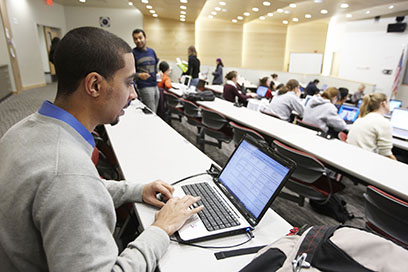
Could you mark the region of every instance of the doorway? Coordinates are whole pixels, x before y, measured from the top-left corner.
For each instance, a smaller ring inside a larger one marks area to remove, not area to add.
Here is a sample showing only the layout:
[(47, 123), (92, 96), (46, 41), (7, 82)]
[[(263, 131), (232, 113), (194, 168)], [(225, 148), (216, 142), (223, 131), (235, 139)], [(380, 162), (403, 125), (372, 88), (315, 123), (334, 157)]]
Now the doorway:
[(52, 40), (57, 37), (60, 38), (61, 36), (61, 29), (42, 25), (37, 25), (37, 31), (40, 43), (41, 54), (43, 69), (47, 83), (56, 82), (56, 74), (54, 65), (50, 61), (49, 57)]

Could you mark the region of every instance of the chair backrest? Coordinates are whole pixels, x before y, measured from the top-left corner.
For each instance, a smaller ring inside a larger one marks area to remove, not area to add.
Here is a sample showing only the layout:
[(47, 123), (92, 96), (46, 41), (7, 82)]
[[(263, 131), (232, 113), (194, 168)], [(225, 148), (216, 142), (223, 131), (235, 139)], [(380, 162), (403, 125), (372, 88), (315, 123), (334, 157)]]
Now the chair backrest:
[(368, 186), (367, 189), (366, 194), (364, 194), (365, 200), (365, 213), (368, 227), (374, 226), (373, 230), (378, 232), (406, 247), (408, 247), (408, 203), (393, 196), (373, 186)]
[(231, 122), (229, 123), (233, 130), (233, 140), (236, 146), (237, 145), (238, 145), (243, 137), (247, 134), (248, 134), (255, 138), (255, 139), (264, 140), (265, 140), (263, 136), (256, 131), (252, 129), (245, 127), (239, 125), (233, 122)]
[(199, 106), (198, 106), (194, 103), (188, 100), (182, 98), (179, 100), (183, 103), (184, 107), (184, 113), (186, 116), (196, 118), (201, 116), (200, 110)]
[(306, 183), (312, 183), (321, 177), (326, 170), (325, 166), (317, 159), (311, 155), (293, 148), (287, 146), (283, 144), (276, 140), (274, 140), (273, 143), (277, 152), (284, 156), (288, 157), (296, 162), (297, 166), (292, 176), (294, 178), (302, 181)]
[(179, 103), (180, 100), (179, 97), (174, 94), (167, 91), (164, 91), (164, 94), (167, 105), (171, 107), (176, 107)]
[(318, 126), (314, 124), (302, 121), (302, 120), (297, 119), (296, 124), (303, 127), (310, 129), (315, 131), (324, 133), (324, 131)]
[(265, 110), (260, 110), (261, 113), (265, 114), (278, 119), (282, 119), (277, 115), (269, 112), (263, 111)]
[(341, 131), (338, 133), (338, 137), (341, 141), (346, 142), (347, 142), (347, 140), (348, 136), (345, 132)]
[(228, 121), (225, 116), (216, 111), (203, 107), (200, 106), (202, 117), (202, 123), (207, 127), (213, 129), (218, 130), (222, 128), (227, 124), (228, 124)]

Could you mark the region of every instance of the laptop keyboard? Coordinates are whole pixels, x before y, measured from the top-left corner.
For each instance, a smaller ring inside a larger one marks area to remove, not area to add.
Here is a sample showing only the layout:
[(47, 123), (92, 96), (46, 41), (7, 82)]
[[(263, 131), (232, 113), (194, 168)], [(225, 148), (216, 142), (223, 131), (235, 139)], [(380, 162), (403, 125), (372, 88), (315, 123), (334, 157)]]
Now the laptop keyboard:
[(181, 186), (181, 187), (185, 193), (194, 196), (200, 196), (201, 200), (196, 203), (199, 205), (203, 205), (204, 209), (200, 212), (198, 214), (201, 220), (208, 231), (213, 231), (231, 227), (240, 225), (240, 224), (233, 212), (227, 206), (210, 186), (208, 183), (204, 182), (202, 183), (198, 183), (186, 185)]

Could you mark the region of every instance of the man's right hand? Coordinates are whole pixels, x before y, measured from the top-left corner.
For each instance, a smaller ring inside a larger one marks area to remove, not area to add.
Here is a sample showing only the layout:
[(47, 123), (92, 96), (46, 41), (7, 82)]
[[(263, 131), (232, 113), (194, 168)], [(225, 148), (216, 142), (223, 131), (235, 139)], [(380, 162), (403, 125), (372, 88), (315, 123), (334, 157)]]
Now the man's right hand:
[(168, 201), (156, 215), (156, 219), (153, 225), (158, 227), (164, 230), (169, 236), (171, 235), (182, 227), (186, 220), (203, 209), (205, 206), (201, 206), (191, 209), (188, 208), (195, 203), (200, 200), (200, 197), (195, 197), (187, 195), (182, 198), (175, 197), (168, 200)]
[(144, 80), (148, 79), (150, 76), (150, 74), (145, 72), (141, 73), (139, 73), (137, 74), (139, 79)]

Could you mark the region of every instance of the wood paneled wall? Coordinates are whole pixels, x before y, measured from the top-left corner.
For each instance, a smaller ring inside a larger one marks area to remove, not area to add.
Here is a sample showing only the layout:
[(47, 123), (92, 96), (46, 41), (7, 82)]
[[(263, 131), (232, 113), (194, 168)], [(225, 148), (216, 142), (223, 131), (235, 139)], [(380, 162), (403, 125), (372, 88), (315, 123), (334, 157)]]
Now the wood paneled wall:
[(215, 65), (216, 58), (222, 58), (224, 65), (231, 67), (241, 67), (242, 46), (243, 32), (243, 25), (231, 23), (214, 19), (201, 18), (196, 21), (196, 39), (197, 43), (196, 45), (198, 52), (198, 56), (203, 64), (211, 65)]
[(287, 26), (280, 23), (265, 22), (259, 20), (255, 20), (244, 25), (244, 37), (242, 57), (242, 67), (253, 69), (265, 69), (279, 71), (283, 69), (283, 66), (286, 40)]
[(179, 21), (167, 19), (150, 17), (151, 16), (144, 16), (144, 30), (147, 36), (147, 46), (154, 49), (160, 60), (163, 60), (175, 62), (177, 57), (183, 60), (187, 60), (187, 48), (191, 45), (195, 44), (195, 23), (183, 23)]
[(313, 21), (309, 23), (304, 23), (297, 25), (291, 25), (288, 27), (287, 36), (284, 64), (284, 71), (288, 71), (288, 67), (290, 55), (290, 53), (322, 53), (324, 56), (328, 26), (328, 21)]

